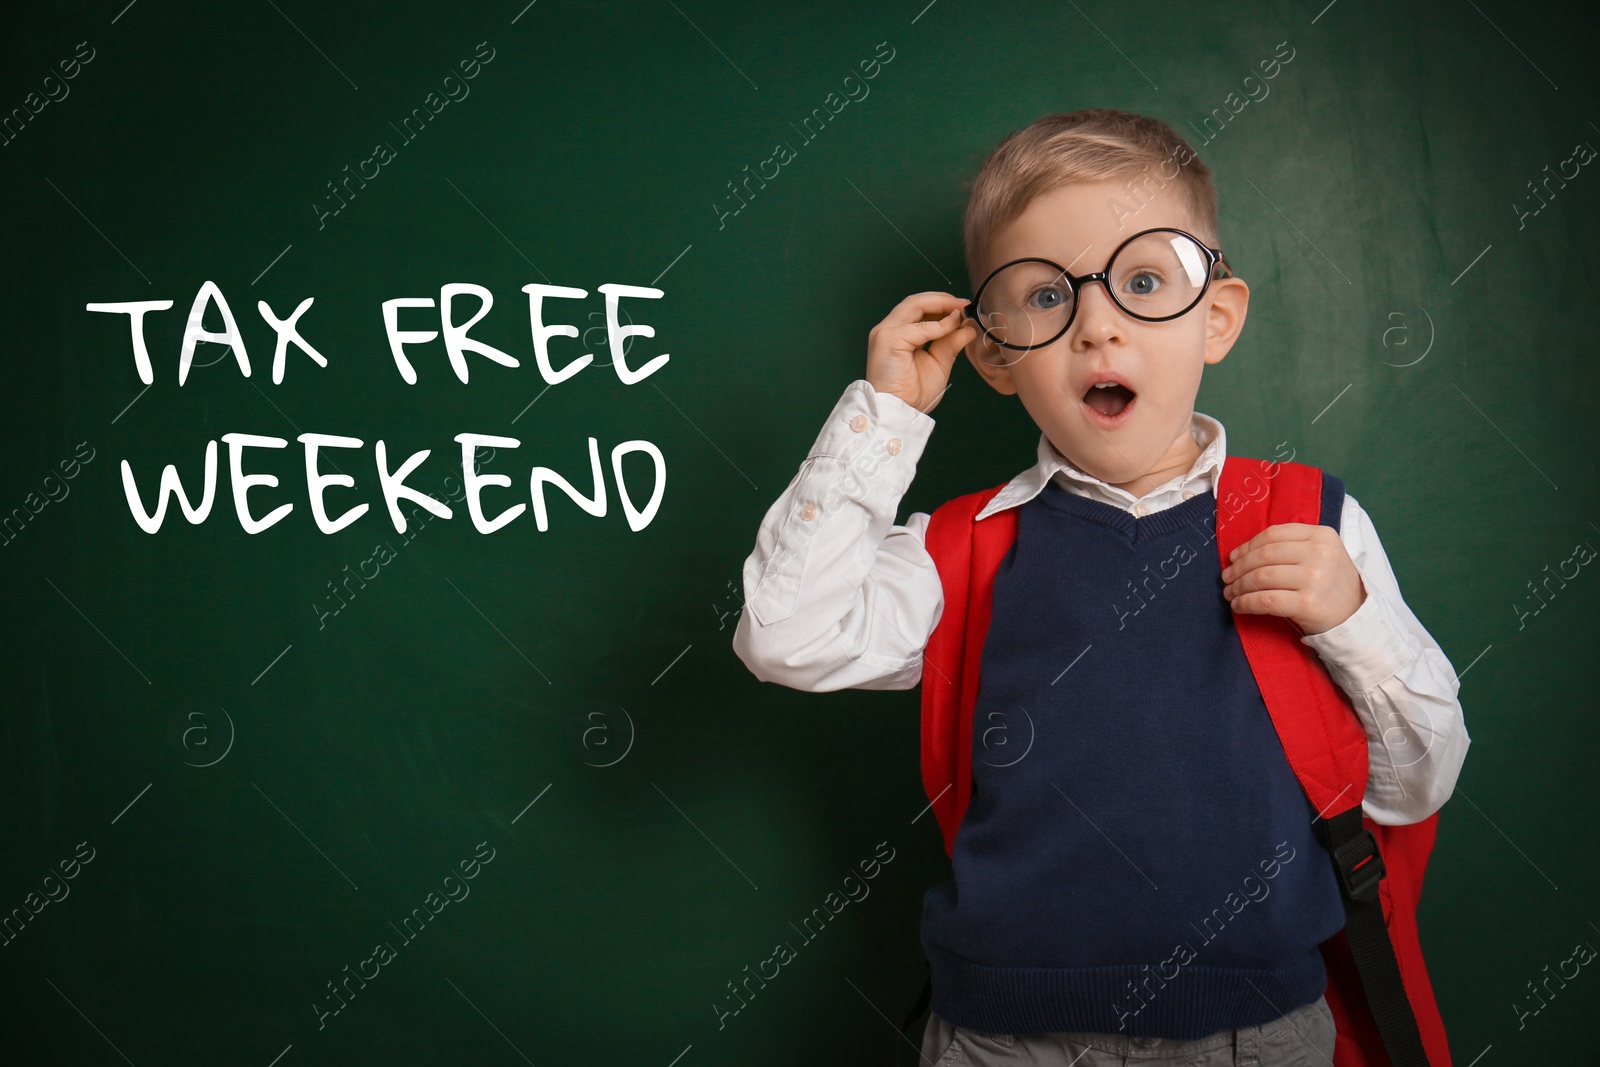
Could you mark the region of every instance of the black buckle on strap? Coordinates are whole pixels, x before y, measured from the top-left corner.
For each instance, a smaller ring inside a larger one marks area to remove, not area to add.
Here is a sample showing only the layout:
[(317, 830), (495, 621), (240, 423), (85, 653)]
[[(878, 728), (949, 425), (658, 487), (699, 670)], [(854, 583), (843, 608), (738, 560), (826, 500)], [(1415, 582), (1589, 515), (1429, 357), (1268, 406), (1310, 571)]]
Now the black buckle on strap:
[(1378, 884), (1387, 872), (1375, 838), (1367, 828), (1363, 827), (1353, 837), (1332, 849), (1335, 865), (1347, 896), (1360, 902), (1370, 902), (1378, 897)]

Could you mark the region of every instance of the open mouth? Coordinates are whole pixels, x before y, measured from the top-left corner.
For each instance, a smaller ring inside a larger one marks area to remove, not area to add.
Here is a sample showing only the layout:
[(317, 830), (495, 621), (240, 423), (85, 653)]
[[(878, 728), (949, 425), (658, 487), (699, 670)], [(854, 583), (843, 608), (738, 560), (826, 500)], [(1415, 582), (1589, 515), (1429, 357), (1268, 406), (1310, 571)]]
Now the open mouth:
[(1084, 395), (1082, 404), (1098, 417), (1098, 421), (1107, 425), (1119, 424), (1133, 406), (1136, 394), (1125, 386), (1118, 383), (1103, 383), (1089, 388)]

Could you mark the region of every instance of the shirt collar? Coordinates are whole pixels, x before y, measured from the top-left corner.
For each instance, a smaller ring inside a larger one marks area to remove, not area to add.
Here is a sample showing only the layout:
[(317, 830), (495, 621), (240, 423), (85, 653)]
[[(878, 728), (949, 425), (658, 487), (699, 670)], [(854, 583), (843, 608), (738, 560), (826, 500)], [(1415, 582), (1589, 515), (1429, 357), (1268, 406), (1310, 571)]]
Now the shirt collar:
[(1190, 433), (1202, 450), (1189, 471), (1174, 478), (1139, 498), (1126, 490), (1081, 471), (1057, 451), (1042, 431), (1039, 438), (1036, 464), (1016, 476), (1001, 489), (975, 517), (980, 520), (996, 512), (1026, 503), (1038, 495), (1053, 478), (1095, 486), (1097, 495), (1124, 502), (1129, 509), (1141, 499), (1197, 483), (1195, 492), (1216, 491), (1218, 478), (1226, 456), (1225, 431), (1221, 421), (1195, 410), (1191, 416)]

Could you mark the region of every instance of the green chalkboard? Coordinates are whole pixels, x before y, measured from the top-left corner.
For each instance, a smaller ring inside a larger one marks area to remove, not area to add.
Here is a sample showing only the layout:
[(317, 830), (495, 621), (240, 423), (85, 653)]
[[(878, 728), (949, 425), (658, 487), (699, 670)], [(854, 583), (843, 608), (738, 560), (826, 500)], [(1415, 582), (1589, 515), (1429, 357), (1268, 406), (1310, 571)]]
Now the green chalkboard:
[[(1339, 474), (1375, 520), (1409, 603), (1456, 665), (1473, 748), (1441, 825), (1419, 918), (1435, 986), (1460, 1064), (1574, 1062), (1600, 977), (1548, 978), (1581, 942), (1597, 943), (1593, 575), (1540, 585), (1582, 543), (1598, 544), (1594, 256), (1600, 185), (1576, 146), (1594, 144), (1594, 23), (1580, 7), (1365, 3), (1174, 5), (513, 0), (494, 5), (96, 2), (9, 12), (0, 80), (4, 463), (0, 470), (0, 842), (0, 1059), (20, 1063), (561, 1063), (608, 1064), (884, 1063), (915, 1054), (894, 1031), (921, 986), (920, 897), (949, 867), (918, 780), (916, 692), (807, 694), (756, 681), (730, 650), (754, 533), (847, 383), (863, 374), (866, 331), (908, 292), (967, 289), (959, 242), (965, 183), (1001, 136), (1053, 111), (1111, 105), (1162, 117), (1187, 135), (1218, 176), (1223, 247), (1254, 293), (1242, 341), (1206, 376), (1196, 406), (1226, 422), (1232, 451), (1257, 456), (1290, 439), (1300, 459)], [(901, 516), (1004, 480), (1031, 463), (1037, 428), (960, 364)], [(448, 505), (448, 519), (397, 492), (397, 532), (383, 479), (425, 451), (403, 483)], [(168, 465), (194, 508), (147, 518)], [(733, 991), (782, 942), (793, 950), (753, 997)], [(824, 924), (804, 921), (851, 879), (859, 891)], [(1282, 47), (1294, 55), (1267, 87), (1244, 79)]]

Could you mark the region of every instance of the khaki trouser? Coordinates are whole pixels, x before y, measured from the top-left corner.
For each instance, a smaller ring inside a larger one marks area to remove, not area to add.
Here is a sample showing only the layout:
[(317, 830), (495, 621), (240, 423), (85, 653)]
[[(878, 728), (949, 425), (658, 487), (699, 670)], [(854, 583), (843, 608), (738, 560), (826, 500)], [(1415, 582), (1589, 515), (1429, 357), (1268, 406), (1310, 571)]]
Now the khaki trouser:
[(1150, 1064), (1190, 1067), (1331, 1067), (1335, 1040), (1335, 1023), (1324, 997), (1273, 1021), (1257, 1026), (1221, 1031), (1193, 1042), (1106, 1034), (1062, 1032), (1028, 1035), (982, 1034), (957, 1027), (930, 1012), (921, 1047), (921, 1067), (964, 1065), (1041, 1065), (1045, 1067), (1127, 1067)]

